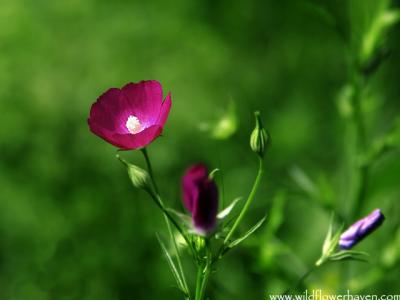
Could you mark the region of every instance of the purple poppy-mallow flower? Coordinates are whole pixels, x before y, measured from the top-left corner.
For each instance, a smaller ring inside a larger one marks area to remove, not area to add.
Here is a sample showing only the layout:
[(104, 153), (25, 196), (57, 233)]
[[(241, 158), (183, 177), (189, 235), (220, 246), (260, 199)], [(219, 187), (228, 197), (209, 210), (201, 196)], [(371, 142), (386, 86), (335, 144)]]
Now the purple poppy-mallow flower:
[(118, 88), (112, 88), (108, 90), (98, 98), (91, 108), (88, 123), (91, 131), (95, 134), (111, 144), (124, 150), (138, 149), (144, 147), (150, 143), (161, 134), (164, 126), (168, 117), (171, 105), (171, 96), (169, 92), (164, 101), (162, 87), (158, 81), (150, 80), (137, 83), (129, 83), (120, 89)]
[(218, 190), (214, 181), (208, 177), (208, 168), (203, 164), (196, 164), (187, 169), (182, 179), (183, 202), (185, 207), (192, 215), (192, 221), (194, 229), (198, 234), (205, 235), (211, 232), (215, 228), (216, 224), (218, 205)]
[(339, 247), (342, 249), (350, 249), (363, 239), (370, 234), (380, 226), (383, 222), (385, 218), (380, 209), (375, 209), (372, 213), (361, 219), (352, 225), (340, 236)]

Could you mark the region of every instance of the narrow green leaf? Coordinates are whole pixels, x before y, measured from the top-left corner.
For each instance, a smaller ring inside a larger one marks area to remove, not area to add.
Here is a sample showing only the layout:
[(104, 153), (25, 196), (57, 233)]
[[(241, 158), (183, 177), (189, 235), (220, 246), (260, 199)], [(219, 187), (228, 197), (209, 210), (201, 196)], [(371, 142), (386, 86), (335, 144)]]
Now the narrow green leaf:
[(342, 250), (344, 251), (340, 251), (329, 256), (329, 260), (332, 261), (350, 260), (354, 260), (366, 262), (368, 261), (369, 254), (365, 252), (352, 250)]
[(213, 180), (215, 176), (216, 173), (220, 171), (218, 168), (213, 169), (209, 174), (208, 177), (210, 180)]
[(334, 215), (332, 214), (329, 226), (328, 232), (326, 236), (323, 244), (322, 251), (323, 255), (325, 255), (327, 254), (330, 247), (330, 245), (332, 237), (333, 231)]
[(336, 261), (353, 260), (365, 262), (368, 262), (368, 259), (366, 257), (360, 256), (355, 256), (348, 254), (343, 254), (339, 256), (331, 256), (329, 257), (329, 261)]
[(342, 233), (343, 229), (344, 226), (342, 225), (333, 237), (332, 236), (331, 242), (327, 251), (327, 255), (329, 255), (334, 252), (339, 242), (341, 233)]
[(263, 224), (266, 219), (267, 216), (264, 217), (252, 227), (241, 237), (237, 239), (230, 243), (228, 247), (231, 248), (235, 247), (247, 238), (253, 233)]
[(157, 234), (156, 234), (158, 241), (165, 256), (169, 266), (171, 270), (179, 289), (180, 290), (186, 295), (188, 294), (184, 286), (182, 279), (174, 262), (164, 243), (162, 241), (159, 235)]
[(177, 211), (171, 208), (166, 208), (166, 210), (176, 216), (183, 225), (188, 229), (192, 227), (192, 222), (191, 218), (187, 215), (183, 213)]
[(223, 219), (229, 215), (239, 201), (242, 200), (242, 197), (238, 197), (234, 199), (229, 206), (228, 206), (220, 212), (218, 213), (217, 218), (219, 219)]

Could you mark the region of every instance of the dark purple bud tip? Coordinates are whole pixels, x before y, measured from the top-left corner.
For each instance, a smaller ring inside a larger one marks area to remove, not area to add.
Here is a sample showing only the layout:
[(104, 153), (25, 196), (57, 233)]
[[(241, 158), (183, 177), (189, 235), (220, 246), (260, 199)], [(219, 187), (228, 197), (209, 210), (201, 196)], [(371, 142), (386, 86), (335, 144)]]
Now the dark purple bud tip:
[(208, 177), (208, 168), (203, 164), (195, 164), (186, 171), (182, 179), (183, 202), (185, 207), (192, 215), (192, 220), (194, 229), (198, 234), (205, 235), (212, 231), (215, 227), (218, 207), (218, 190), (215, 182)]
[(352, 225), (340, 236), (339, 247), (342, 249), (350, 249), (370, 234), (382, 224), (385, 218), (380, 209), (375, 209), (372, 213), (361, 219)]

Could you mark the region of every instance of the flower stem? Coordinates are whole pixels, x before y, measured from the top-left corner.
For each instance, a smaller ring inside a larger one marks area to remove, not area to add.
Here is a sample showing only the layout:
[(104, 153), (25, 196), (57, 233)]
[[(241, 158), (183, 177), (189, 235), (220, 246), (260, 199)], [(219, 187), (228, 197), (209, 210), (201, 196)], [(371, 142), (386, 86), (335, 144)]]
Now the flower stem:
[(315, 264), (306, 272), (300, 277), (296, 284), (285, 291), (284, 295), (290, 294), (288, 293), (292, 290), (293, 290), (297, 289), (309, 275), (315, 271), (318, 267), (322, 265), (323, 264), (316, 265), (318, 264)]
[(153, 186), (156, 193), (157, 194), (159, 194), (158, 187), (156, 183), (152, 167), (148, 153), (146, 148), (142, 148), (141, 151), (145, 159), (147, 167), (150, 177), (152, 181)]
[(250, 193), (247, 199), (245, 204), (242, 209), (238, 217), (228, 233), (224, 240), (223, 246), (227, 246), (226, 245), (229, 241), (229, 240), (239, 225), (247, 211), (251, 203), (255, 196), (257, 190), (260, 184), (263, 172), (263, 161), (261, 157), (259, 157), (259, 167), (257, 175), (254, 183)]
[(211, 253), (209, 250), (209, 244), (207, 240), (206, 241), (207, 253), (206, 257), (205, 264), (199, 263), (197, 272), (196, 287), (195, 300), (203, 300), (205, 296), (205, 293), (208, 283), (211, 272), (211, 268), (212, 260)]
[(205, 293), (209, 279), (211, 271), (211, 266), (209, 261), (208, 261), (205, 269), (204, 272), (203, 278), (200, 290), (200, 296), (199, 300), (203, 300), (205, 296)]
[[(360, 72), (356, 65), (352, 65), (352, 78), (351, 82), (354, 89), (353, 102), (354, 111), (353, 116), (353, 121), (356, 127), (357, 139), (357, 146), (358, 150), (356, 155), (359, 156), (365, 153), (366, 149), (366, 136), (365, 123), (362, 108), (362, 95), (364, 84), (365, 79), (361, 71)], [(354, 203), (351, 213), (351, 219), (354, 219), (361, 209), (362, 209), (367, 191), (369, 172), (369, 165), (358, 166), (358, 160), (356, 157), (356, 167), (359, 177), (358, 185), (355, 196)]]
[(201, 298), (201, 289), (203, 278), (203, 269), (199, 264), (197, 272), (196, 285), (195, 300), (200, 300)]
[(143, 153), (146, 163), (147, 167), (154, 189), (156, 196), (157, 201), (160, 205), (161, 210), (162, 209), (165, 220), (170, 238), (172, 241), (176, 255), (179, 270), (185, 290), (187, 295), (187, 299), (190, 299), (190, 294), (183, 269), (180, 257), (180, 252), (178, 247), (171, 227), (170, 220), (178, 230), (190, 247), (189, 241), (187, 239), (179, 225), (175, 221), (167, 212), (164, 206), (162, 199), (159, 194), (158, 188), (155, 180), (154, 175), (149, 157), (147, 150), (144, 148), (140, 151)]

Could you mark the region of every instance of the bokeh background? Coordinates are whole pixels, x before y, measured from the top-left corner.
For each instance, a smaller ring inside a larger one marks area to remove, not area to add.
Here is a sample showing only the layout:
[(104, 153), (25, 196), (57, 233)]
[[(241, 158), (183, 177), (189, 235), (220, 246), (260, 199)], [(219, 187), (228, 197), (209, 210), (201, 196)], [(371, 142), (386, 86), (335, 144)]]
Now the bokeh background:
[[(269, 214), (267, 223), (240, 247), (229, 253), (212, 278), (209, 294), (211, 299), (265, 299), (269, 293), (281, 293), (293, 284), (318, 259), (333, 209), (348, 224), (352, 221), (348, 217), (350, 172), (346, 166), (347, 147), (351, 142), (345, 104), (340, 100), (349, 77), (350, 56), (347, 41), (371, 23), (382, 1), (316, 1), (294, 0), (276, 1), (238, 0), (198, 1), (170, 0), (135, 1), (73, 0), (64, 1), (28, 0), (1, 0), (0, 8), (0, 300), (42, 300), (181, 299), (155, 236), (156, 231), (166, 237), (162, 215), (144, 193), (133, 188), (123, 167), (115, 157), (116, 149), (88, 131), (87, 120), (90, 106), (105, 89), (144, 79), (158, 79), (172, 93), (173, 107), (163, 136), (148, 147), (158, 181), (167, 204), (181, 211), (180, 178), (188, 164), (201, 161), (222, 169), (225, 203), (248, 193), (256, 172), (257, 160), (247, 144), (254, 123), (253, 110), (260, 110), (273, 141), (266, 157), (266, 175), (253, 207), (239, 231), (243, 232), (265, 214)], [(348, 289), (353, 293), (399, 294), (399, 270), (400, 152), (393, 148), (372, 164), (365, 201), (354, 217), (360, 217), (380, 206), (388, 218), (381, 228), (356, 248), (370, 253), (370, 263), (349, 262), (326, 265), (307, 279), (301, 288), (321, 288), (327, 293), (338, 293)], [(400, 114), (400, 28), (395, 24), (384, 36), (385, 49), (391, 49), (388, 56), (369, 78), (363, 107), (366, 117), (368, 144), (385, 135)], [(237, 121), (236, 131), (226, 139), (217, 139), (210, 132), (222, 120), (233, 122), (232, 113)], [(125, 158), (138, 165), (144, 166), (140, 152), (124, 153)], [(190, 282), (194, 280), (195, 270), (187, 257), (184, 261)]]

